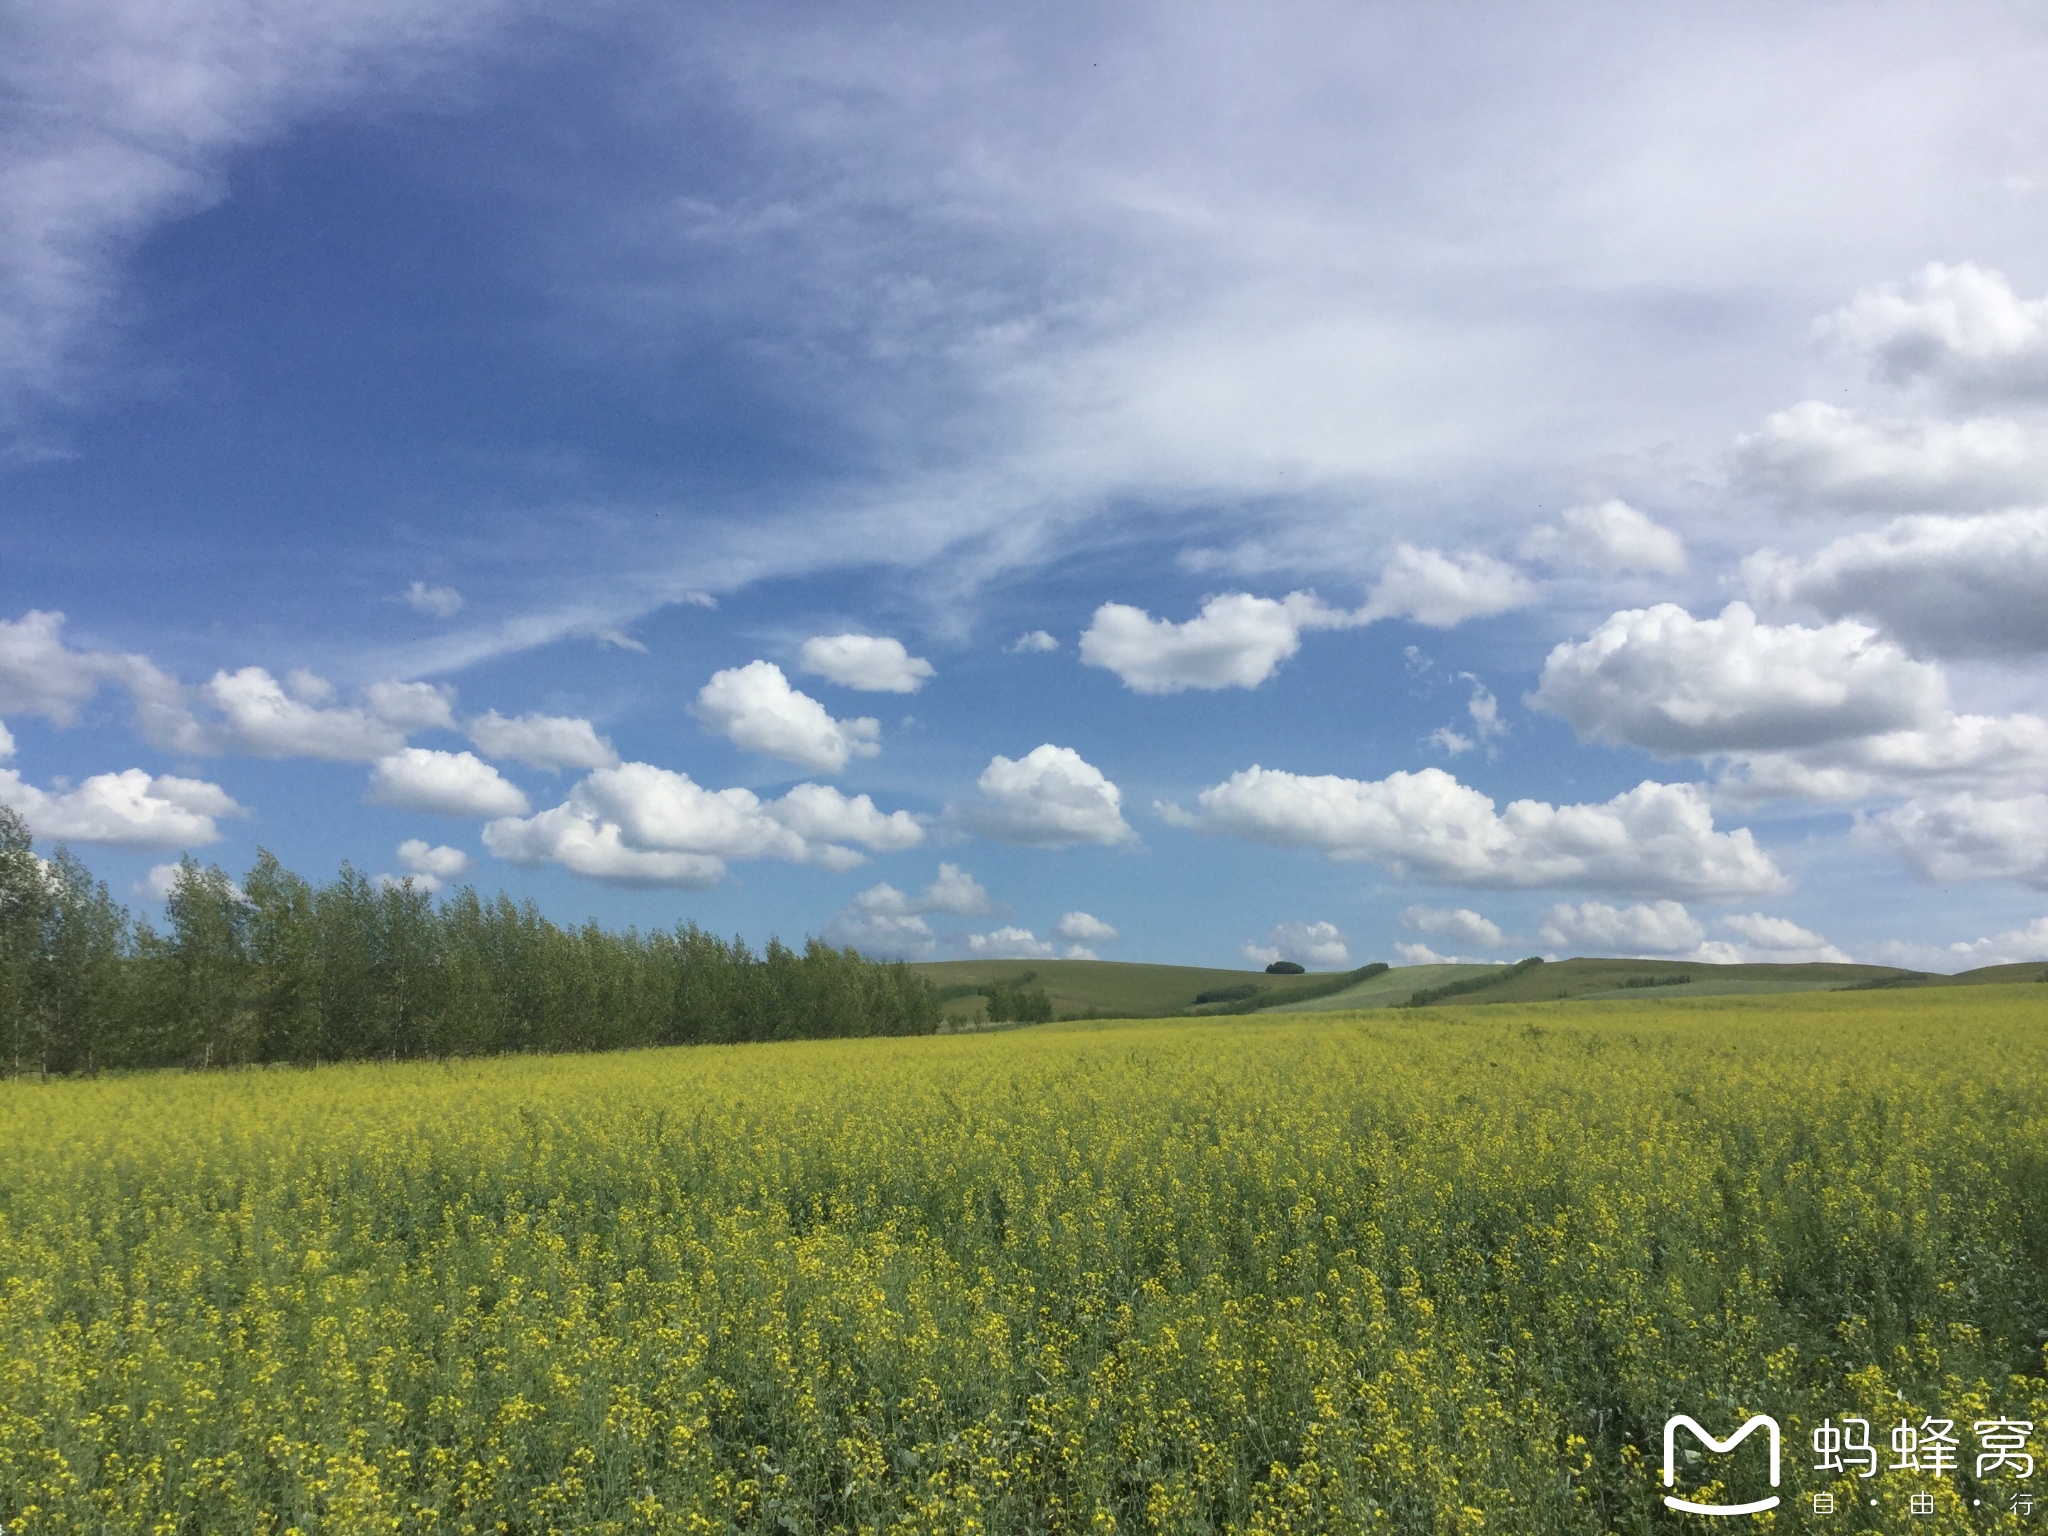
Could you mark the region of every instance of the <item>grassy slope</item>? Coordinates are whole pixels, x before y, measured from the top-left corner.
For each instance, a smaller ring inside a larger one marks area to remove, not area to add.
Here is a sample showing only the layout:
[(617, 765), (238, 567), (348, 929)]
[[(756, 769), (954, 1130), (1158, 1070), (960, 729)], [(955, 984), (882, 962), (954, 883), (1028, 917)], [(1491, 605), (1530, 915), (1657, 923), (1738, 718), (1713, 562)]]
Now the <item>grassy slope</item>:
[[(914, 967), (940, 986), (981, 985), (1030, 973), (1061, 1015), (1099, 1014), (1122, 1017), (1159, 1017), (1189, 1012), (1197, 994), (1249, 983), (1273, 989), (1273, 1011), (1324, 1011), (1397, 1006), (1417, 991), (1489, 972), (1487, 965), (1401, 966), (1336, 994), (1289, 1005), (1287, 990), (1325, 980), (1328, 972), (1298, 978), (1270, 976), (1258, 971), (1077, 960), (986, 960), (925, 963)], [(1576, 958), (1541, 965), (1501, 985), (1456, 1000), (1461, 1004), (1555, 1001), (1560, 998), (1623, 998), (1650, 1001), (1676, 997), (1835, 990), (1871, 981), (1894, 981), (1905, 987), (2031, 981), (2048, 971), (2048, 962), (1988, 967), (1954, 976), (1919, 977), (1899, 968), (1867, 965), (1704, 965), (1676, 961)], [(1627, 989), (1629, 979), (1683, 974), (1692, 978), (1686, 984)], [(963, 997), (948, 1004), (948, 1015), (963, 1021), (981, 1014), (980, 999)]]
[[(1261, 971), (1166, 966), (1118, 962), (1057, 960), (928, 962), (914, 967), (939, 986), (983, 985), (998, 979), (1012, 980), (1029, 975), (1031, 986), (1044, 989), (1059, 1016), (1095, 1014), (1118, 1017), (1162, 1017), (1190, 1012), (1198, 995), (1250, 984), (1269, 992), (1277, 1005), (1292, 993), (1329, 984), (1332, 972), (1313, 972), (1298, 976), (1271, 975)], [(945, 1004), (948, 1017), (959, 1021), (980, 1017), (983, 1005), (978, 998), (956, 998)]]

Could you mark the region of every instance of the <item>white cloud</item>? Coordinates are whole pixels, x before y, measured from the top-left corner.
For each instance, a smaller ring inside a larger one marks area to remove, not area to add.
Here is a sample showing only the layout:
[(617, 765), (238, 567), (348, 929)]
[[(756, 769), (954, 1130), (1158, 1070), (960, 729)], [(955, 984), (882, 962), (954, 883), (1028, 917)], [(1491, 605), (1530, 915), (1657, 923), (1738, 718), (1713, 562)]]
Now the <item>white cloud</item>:
[(0, 769), (0, 802), (17, 809), (34, 833), (44, 838), (144, 849), (198, 846), (219, 840), (216, 818), (241, 813), (242, 809), (222, 788), (209, 782), (171, 776), (153, 776), (139, 768), (91, 776), (75, 789), (51, 793), (24, 782), (15, 770)]
[(1589, 951), (1595, 955), (1670, 954), (1693, 950), (1705, 940), (1704, 929), (1678, 901), (1664, 900), (1620, 908), (1598, 901), (1553, 904), (1544, 914), (1537, 930), (1539, 942), (1559, 950)]
[(469, 871), (472, 861), (468, 852), (453, 847), (431, 845), (422, 839), (407, 839), (397, 846), (397, 857), (409, 870), (438, 882), (456, 879)]
[(526, 820), (508, 818), (487, 823), (483, 830), (484, 845), (493, 855), (526, 868), (554, 862), (578, 875), (608, 884), (648, 888), (673, 887), (698, 889), (713, 886), (725, 875), (725, 860), (713, 855), (654, 851), (627, 846), (618, 823), (602, 820), (592, 809), (571, 800)]
[[(853, 948), (869, 956), (915, 960), (930, 958), (935, 948), (935, 934), (924, 918), (912, 912), (866, 909), (858, 896), (853, 904), (836, 915), (827, 923), (823, 936), (834, 945)], [(901, 897), (890, 886), (875, 888)]]
[(1412, 931), (1447, 939), (1454, 943), (1486, 949), (1499, 949), (1506, 942), (1502, 931), (1494, 922), (1469, 909), (1438, 909), (1418, 904), (1404, 909), (1399, 915), (1400, 924)]
[(1904, 290), (1894, 283), (1867, 288), (1816, 327), (1821, 334), (1868, 358), (1878, 376), (1898, 385), (1927, 380), (1967, 399), (2048, 396), (2048, 299), (2021, 300), (2003, 274), (1965, 262), (1953, 265), (1936, 262), (1928, 264)]
[(958, 865), (942, 862), (933, 881), (920, 896), (912, 897), (884, 882), (861, 892), (827, 924), (825, 935), (832, 943), (855, 948), (865, 953), (915, 959), (928, 957), (934, 950), (935, 935), (922, 914), (981, 915), (992, 908), (988, 892)]
[[(1452, 957), (1440, 954), (1426, 943), (1396, 941), (1393, 946), (1398, 963), (1405, 966), (1434, 965), (1452, 963)], [(1254, 951), (1251, 946), (1247, 946), (1245, 952), (1248, 958), (1257, 959), (1264, 951)]]
[(917, 910), (960, 916), (973, 916), (985, 914), (993, 908), (989, 894), (963, 867), (950, 863), (940, 863), (934, 880), (919, 897)]
[[(62, 643), (63, 614), (31, 610), (20, 622), (0, 621), (0, 713), (33, 713), (67, 727), (104, 682), (114, 682), (129, 691), (141, 733), (153, 746), (190, 756), (233, 752), (275, 758), (304, 756), (342, 761), (368, 761), (402, 748), (409, 731), (452, 726), (453, 689), (428, 683), (384, 681), (366, 687), (360, 707), (333, 707), (334, 687), (312, 672), (296, 668), (282, 683), (261, 666), (218, 672), (204, 687), (189, 689), (141, 655), (73, 650)], [(192, 706), (210, 706), (220, 718), (202, 720)]]
[(1649, 895), (1696, 896), (1772, 892), (1788, 883), (1747, 829), (1717, 832), (1707, 796), (1695, 785), (1646, 782), (1600, 805), (1553, 805), (1525, 798), (1497, 812), (1493, 800), (1437, 768), (1395, 773), (1379, 781), (1300, 775), (1254, 766), (1201, 793), (1196, 813), (1161, 805), (1161, 813), (1174, 824), (1264, 843), (1313, 849), (1336, 861), (1369, 861), (1427, 883), (1497, 889), (1560, 886)]
[(801, 669), (855, 690), (914, 694), (936, 674), (928, 659), (910, 656), (900, 640), (852, 633), (833, 636), (815, 636), (806, 640), (800, 650)]
[(1425, 740), (1454, 757), (1471, 750), (1477, 745), (1475, 741), (1451, 726), (1442, 726), (1431, 732)]
[(1279, 601), (1236, 592), (1207, 598), (1198, 617), (1181, 624), (1151, 617), (1145, 610), (1118, 603), (1102, 604), (1078, 643), (1083, 664), (1114, 671), (1134, 692), (1165, 695), (1188, 689), (1255, 688), (1298, 650), (1304, 628), (1338, 627), (1353, 621), (1303, 591)]
[(167, 901), (175, 888), (182, 866), (176, 862), (166, 862), (151, 867), (143, 879), (135, 884), (136, 894), (146, 896), (160, 902)]
[(1826, 744), (1795, 752), (1738, 754), (1722, 765), (1715, 792), (1729, 801), (1792, 799), (1838, 803), (1914, 794), (1967, 790), (1997, 796), (2022, 792), (2048, 780), (2048, 720), (2027, 713), (2004, 716), (1960, 715), (1944, 711), (1924, 726)]
[(1050, 633), (1042, 629), (1038, 629), (1021, 634), (1007, 649), (1013, 654), (1039, 654), (1057, 651), (1060, 647), (1059, 641)]
[(66, 619), (61, 612), (29, 610), (20, 621), (0, 621), (0, 714), (23, 713), (38, 715), (60, 726), (74, 725), (79, 710), (107, 680), (128, 688), (144, 739), (165, 750), (191, 753), (209, 750), (178, 681), (139, 654), (77, 651), (65, 646), (61, 633)]
[(593, 769), (617, 766), (620, 760), (609, 739), (599, 735), (587, 719), (531, 713), (509, 718), (492, 710), (465, 723), (469, 739), (486, 755), (552, 771), (563, 769)]
[(747, 789), (706, 790), (685, 774), (642, 763), (629, 762), (588, 774), (558, 806), (526, 819), (507, 817), (485, 824), (482, 839), (492, 854), (528, 867), (554, 861), (591, 878), (629, 885), (704, 887), (718, 882), (728, 860), (774, 858), (844, 871), (865, 861), (847, 842), (890, 851), (922, 840), (922, 826), (904, 813), (883, 814), (866, 795), (848, 798), (826, 785), (800, 784), (779, 800), (763, 801)]
[(970, 954), (983, 958), (1023, 959), (1051, 958), (1057, 953), (1054, 946), (1038, 939), (1031, 930), (1014, 926), (1006, 926), (984, 934), (969, 934), (964, 936), (964, 946)]
[(1983, 798), (1967, 791), (1953, 795), (1915, 799), (1875, 816), (1867, 825), (1867, 834), (1897, 851), (1920, 877), (1941, 884), (1989, 880), (2014, 880), (2048, 890), (2048, 794), (2039, 793), (2002, 798)]
[(414, 580), (405, 594), (405, 601), (416, 611), (443, 619), (453, 617), (465, 604), (460, 592), (449, 586), (430, 586), (422, 581)]
[(17, 748), (15, 740), (3, 721), (0, 721), (0, 763), (10, 760), (15, 756)]
[(1636, 571), (1670, 575), (1683, 574), (1688, 564), (1685, 546), (1680, 536), (1619, 499), (1610, 499), (1567, 509), (1560, 517), (1560, 526), (1543, 524), (1526, 535), (1519, 548), (1523, 556), (1555, 565), (1576, 565), (1608, 572)]
[(1737, 935), (1743, 942), (1737, 947), (1744, 960), (1750, 963), (1801, 963), (1822, 962), (1849, 963), (1850, 957), (1830, 943), (1822, 936), (1787, 919), (1756, 913), (1724, 916), (1717, 921), (1720, 927)]
[(1249, 942), (1241, 947), (1240, 954), (1254, 963), (1268, 966), (1278, 960), (1290, 960), (1304, 965), (1330, 967), (1349, 966), (1350, 958), (1344, 934), (1327, 920), (1307, 923), (1293, 922), (1276, 925), (1268, 934), (1264, 942)]
[(380, 681), (367, 685), (362, 691), (364, 707), (374, 718), (405, 732), (433, 729), (455, 729), (453, 706), (456, 694), (452, 687), (421, 682)]
[(0, 620), (0, 714), (35, 714), (62, 726), (74, 723), (79, 708), (96, 693), (115, 658), (102, 653), (82, 653), (68, 649), (61, 638), (65, 617), (61, 612), (30, 610), (18, 621)]
[[(212, 734), (214, 747), (269, 758), (305, 757), (341, 761), (370, 761), (398, 751), (405, 745), (405, 730), (360, 708), (321, 707), (291, 696), (265, 668), (250, 666), (233, 673), (218, 672), (200, 692), (221, 714), (222, 722)], [(311, 674), (301, 674), (303, 693), (313, 693)]]
[(1946, 682), (1938, 666), (1916, 660), (1867, 625), (1845, 618), (1819, 628), (1762, 624), (1745, 604), (1733, 603), (1716, 619), (1697, 620), (1675, 605), (1616, 613), (1583, 642), (1565, 642), (1551, 652), (1530, 703), (1567, 719), (1583, 739), (1627, 743), (1666, 757), (1688, 755), (1722, 760), (1718, 789), (1733, 800), (1789, 798), (1839, 802), (1944, 789), (2006, 790), (2040, 781), (2048, 772), (2048, 721), (2026, 713), (2000, 717), (1958, 715), (1948, 705)]
[(1364, 607), (1353, 617), (1359, 622), (1400, 616), (1433, 628), (1449, 628), (1472, 618), (1490, 616), (1529, 604), (1536, 597), (1536, 589), (1518, 570), (1481, 553), (1469, 551), (1448, 556), (1437, 550), (1400, 543), (1394, 547)]
[(792, 788), (779, 800), (766, 803), (766, 812), (805, 840), (815, 843), (855, 842), (879, 851), (896, 851), (922, 845), (926, 834), (922, 823), (907, 811), (881, 812), (866, 793), (849, 797), (834, 787), (805, 782)]
[(1918, 941), (1893, 941), (1876, 947), (1876, 953), (1887, 962), (1913, 968), (1958, 971), (1993, 965), (2048, 961), (2048, 915), (2025, 925), (1986, 937), (1939, 946)]
[(1298, 651), (1305, 630), (1354, 628), (1390, 617), (1406, 617), (1440, 629), (1531, 602), (1535, 589), (1514, 569), (1474, 551), (1451, 556), (1403, 543), (1395, 547), (1365, 605), (1353, 613), (1330, 607), (1310, 592), (1296, 591), (1279, 600), (1232, 592), (1208, 598), (1197, 617), (1182, 624), (1154, 618), (1143, 609), (1116, 603), (1101, 604), (1079, 642), (1082, 662), (1115, 672), (1136, 693), (1167, 694), (1189, 689), (1256, 688)]
[(455, 817), (525, 815), (530, 808), (526, 795), (473, 753), (407, 748), (376, 760), (364, 799), (373, 804)]
[(1119, 939), (1119, 931), (1111, 925), (1083, 911), (1071, 911), (1061, 916), (1053, 930), (1059, 938), (1078, 944), (1105, 944)]
[(1508, 726), (1500, 718), (1497, 698), (1477, 677), (1464, 672), (1460, 677), (1471, 682), (1473, 690), (1466, 706), (1473, 734), (1469, 736), (1453, 726), (1438, 727), (1426, 739), (1454, 757), (1507, 734)]
[(1531, 704), (1568, 720), (1583, 739), (1633, 744), (1665, 757), (1801, 747), (1920, 725), (1946, 710), (1946, 687), (1938, 668), (1913, 659), (1865, 625), (1843, 620), (1818, 629), (1761, 624), (1747, 604), (1731, 603), (1718, 618), (1699, 620), (1673, 604), (1615, 613), (1582, 642), (1562, 642), (1549, 654)]
[(1873, 620), (1922, 651), (1944, 656), (2031, 655), (2048, 651), (2048, 507), (1971, 517), (1917, 516), (1895, 519), (1882, 529), (1851, 534), (1802, 559), (1764, 549), (1742, 563), (1751, 595), (1773, 609), (1802, 604), (1830, 618), (1854, 616)]
[(2007, 418), (1983, 418), (1954, 422), (1935, 420), (1871, 421), (1848, 409), (1809, 400), (1768, 417), (1758, 431), (1736, 439), (1734, 461), (1737, 483), (1799, 509), (1916, 512), (1986, 510), (2048, 500), (2048, 434), (2033, 424)]
[(1119, 788), (1072, 749), (1043, 743), (1018, 761), (995, 755), (978, 780), (980, 800), (950, 809), (949, 815), (977, 833), (1002, 841), (1035, 846), (1056, 847), (1083, 844), (1115, 845), (1135, 840), (1136, 834), (1122, 817)]
[(718, 671), (699, 692), (694, 711), (703, 722), (744, 749), (776, 757), (816, 772), (838, 772), (851, 758), (876, 756), (880, 724), (873, 718), (834, 720), (819, 702), (791, 687), (778, 665), (758, 659), (742, 667)]

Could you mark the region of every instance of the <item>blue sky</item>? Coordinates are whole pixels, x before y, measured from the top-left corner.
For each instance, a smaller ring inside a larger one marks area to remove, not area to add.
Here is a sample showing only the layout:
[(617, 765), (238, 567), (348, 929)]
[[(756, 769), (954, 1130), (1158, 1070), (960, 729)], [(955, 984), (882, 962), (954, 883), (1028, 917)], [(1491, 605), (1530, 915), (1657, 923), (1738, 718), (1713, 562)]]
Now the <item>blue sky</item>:
[(574, 21), (518, 3), (98, 1), (11, 19), (0, 61), (0, 796), (146, 912), (182, 852), (240, 871), (263, 845), (294, 865), (509, 888), (561, 918), (832, 938), (919, 958), (1065, 953), (1206, 964), (1599, 953), (1966, 966), (2048, 953), (2048, 103), (2048, 23), (2012, 6), (1050, 7), (596, 6)]

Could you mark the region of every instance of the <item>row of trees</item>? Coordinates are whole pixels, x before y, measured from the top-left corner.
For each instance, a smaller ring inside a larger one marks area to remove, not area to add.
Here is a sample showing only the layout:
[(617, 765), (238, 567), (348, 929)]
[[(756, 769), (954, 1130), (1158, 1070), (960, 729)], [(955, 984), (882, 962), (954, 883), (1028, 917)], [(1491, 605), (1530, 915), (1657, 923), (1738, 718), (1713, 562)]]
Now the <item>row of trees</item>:
[(940, 1011), (932, 984), (900, 963), (879, 963), (811, 939), (801, 953), (773, 940), (761, 955), (688, 924), (650, 933), (556, 926), (529, 903), (463, 889), (440, 901), (414, 885), (375, 884), (345, 865), (336, 880), (316, 887), (264, 852), (238, 887), (221, 869), (183, 861), (166, 904), (167, 933), (131, 916), (68, 850), (40, 859), (18, 814), (0, 806), (0, 1070), (21, 1073), (88, 1073), (111, 1067), (394, 1059), (523, 1051), (574, 1051), (671, 1044), (934, 1032)]

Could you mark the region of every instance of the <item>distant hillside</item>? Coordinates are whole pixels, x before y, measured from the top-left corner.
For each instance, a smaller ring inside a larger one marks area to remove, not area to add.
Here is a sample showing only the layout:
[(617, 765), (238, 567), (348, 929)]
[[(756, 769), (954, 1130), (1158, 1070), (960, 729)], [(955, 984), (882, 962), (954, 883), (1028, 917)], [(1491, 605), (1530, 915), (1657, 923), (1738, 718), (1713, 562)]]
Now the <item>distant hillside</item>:
[(1076, 960), (984, 960), (922, 963), (912, 968), (940, 986), (946, 1017), (955, 1028), (985, 1020), (986, 1003), (973, 989), (999, 981), (1044, 991), (1056, 1017), (1151, 1017), (1382, 1008), (1407, 1006), (1416, 995), (1500, 978), (1498, 983), (1441, 997), (1444, 1006), (1579, 999), (1628, 998), (1637, 1000), (1745, 993), (1882, 989), (2028, 981), (2048, 976), (2048, 961), (1988, 967), (1949, 976), (1874, 965), (1836, 964), (1705, 965), (1676, 961), (1576, 958), (1534, 965), (1510, 977), (1503, 966), (1450, 964), (1290, 976), (1269, 975), (1261, 971)]

